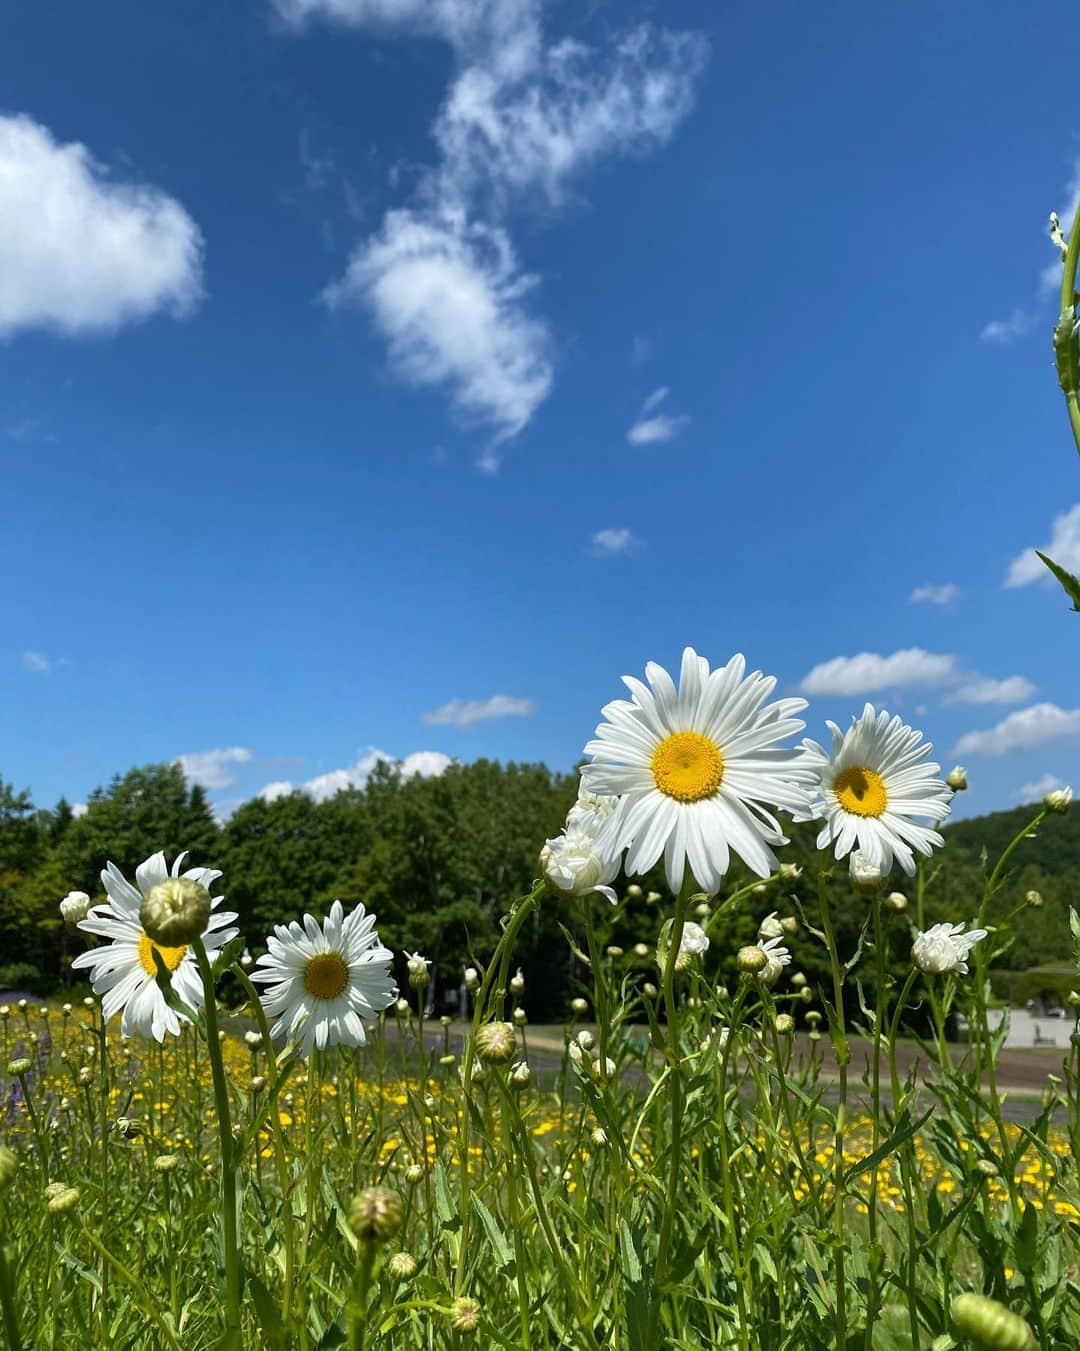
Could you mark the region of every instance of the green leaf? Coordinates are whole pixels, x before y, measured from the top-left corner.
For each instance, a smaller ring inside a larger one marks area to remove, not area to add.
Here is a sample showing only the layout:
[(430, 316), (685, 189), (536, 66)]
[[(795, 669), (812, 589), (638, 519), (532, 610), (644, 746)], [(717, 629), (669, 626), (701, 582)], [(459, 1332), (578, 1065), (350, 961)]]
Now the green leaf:
[(640, 1282), (642, 1274), (641, 1262), (637, 1252), (632, 1233), (624, 1217), (619, 1223), (620, 1241), (620, 1264), (627, 1279), (632, 1286)]
[(513, 1262), (514, 1254), (497, 1221), (479, 1195), (474, 1192), (472, 1196), (473, 1207), (479, 1217), (495, 1255), (496, 1261), (500, 1269), (508, 1268)]
[(1031, 1271), (1035, 1269), (1038, 1244), (1038, 1212), (1032, 1204), (1026, 1204), (1015, 1238), (1015, 1248), (1018, 1270)]
[(287, 1347), (287, 1334), (276, 1304), (269, 1290), (256, 1274), (248, 1272), (247, 1285), (254, 1302), (256, 1314), (267, 1344), (271, 1347), (283, 1349)]
[(912, 1122), (909, 1111), (906, 1107), (899, 1116), (894, 1133), (876, 1149), (854, 1164), (850, 1166), (844, 1175), (844, 1185), (847, 1186), (854, 1178), (871, 1169), (916, 1133), (935, 1111), (931, 1106), (917, 1121)]
[(1040, 551), (1035, 549), (1037, 555), (1059, 582), (1072, 602), (1072, 610), (1080, 613), (1080, 580)]

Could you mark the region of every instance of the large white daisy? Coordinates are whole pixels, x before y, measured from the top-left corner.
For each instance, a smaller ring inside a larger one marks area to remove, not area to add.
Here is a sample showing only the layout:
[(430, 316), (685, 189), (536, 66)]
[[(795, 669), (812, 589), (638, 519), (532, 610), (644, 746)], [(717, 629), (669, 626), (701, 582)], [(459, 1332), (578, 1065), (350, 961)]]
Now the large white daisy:
[(375, 916), (367, 914), (361, 903), (346, 917), (340, 900), (335, 900), (322, 926), (311, 914), (304, 914), (302, 925), (295, 920), (287, 926), (275, 925), (275, 934), (267, 939), (268, 952), (259, 957), (252, 979), (268, 987), (261, 1000), (268, 1015), (279, 1019), (272, 1034), (298, 1041), (304, 1054), (338, 1044), (358, 1046), (366, 1043), (363, 1019), (370, 1018), (393, 1002), (399, 993), (388, 969), (394, 954), (382, 945), (375, 930)]
[(910, 818), (914, 817), (937, 823), (949, 815), (951, 793), (939, 776), (940, 766), (925, 759), (933, 749), (918, 731), (868, 703), (845, 734), (832, 722), (827, 723), (833, 736), (831, 753), (809, 738), (803, 742), (806, 757), (816, 776), (813, 816), (826, 818), (816, 845), (823, 850), (833, 844), (837, 860), (857, 848), (869, 866), (887, 874), (895, 859), (909, 876), (915, 872), (914, 850), (929, 857), (934, 846), (943, 845), (942, 835)]
[(759, 876), (769, 876), (778, 864), (770, 846), (788, 842), (767, 806), (805, 813), (810, 802), (803, 784), (811, 781), (798, 750), (777, 744), (805, 727), (794, 715), (807, 707), (804, 699), (789, 698), (767, 703), (777, 681), (756, 671), (747, 676), (745, 657), (736, 654), (725, 667), (710, 672), (708, 662), (689, 647), (684, 651), (678, 690), (667, 671), (653, 662), (646, 666), (647, 685), (630, 676), (622, 677), (633, 698), (607, 704), (595, 738), (584, 749), (594, 760), (582, 769), (582, 787), (597, 794), (618, 796), (619, 802), (605, 829), (618, 849), (627, 848), (626, 872), (646, 873), (663, 854), (668, 882), (674, 892), (682, 886), (687, 860), (698, 885), (708, 893), (718, 890), (733, 851)]
[[(143, 930), (140, 919), (141, 900), (160, 882), (181, 875), (209, 889), (221, 874), (221, 870), (198, 867), (179, 872), (187, 851), (177, 857), (170, 870), (161, 851), (152, 856), (136, 868), (136, 885), (132, 885), (112, 861), (100, 874), (108, 899), (106, 903), (92, 907), (77, 927), (111, 942), (78, 955), (71, 966), (89, 970), (93, 990), (102, 997), (102, 1010), (106, 1020), (122, 1009), (121, 1034), (140, 1035), (162, 1042), (166, 1032), (177, 1035), (184, 1017), (169, 1007), (156, 981), (155, 946), (170, 973), (174, 991), (191, 1009), (203, 1006), (203, 988), (193, 953), (188, 946), (170, 947), (155, 945)], [(237, 934), (236, 913), (218, 910), (223, 898), (219, 896), (211, 899), (211, 915), (202, 941), (208, 953), (216, 952)]]

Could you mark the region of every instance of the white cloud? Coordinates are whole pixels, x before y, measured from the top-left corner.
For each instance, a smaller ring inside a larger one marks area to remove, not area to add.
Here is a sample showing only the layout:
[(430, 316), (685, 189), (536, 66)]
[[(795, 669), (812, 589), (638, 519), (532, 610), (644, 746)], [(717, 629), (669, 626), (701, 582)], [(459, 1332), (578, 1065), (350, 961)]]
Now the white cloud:
[(512, 716), (530, 716), (537, 711), (537, 705), (530, 699), (497, 694), (486, 699), (465, 700), (457, 698), (422, 714), (422, 721), (429, 725), (451, 725), (459, 727), (466, 727), (478, 722)]
[(391, 362), (403, 380), (416, 385), (449, 385), (455, 406), (466, 416), (494, 425), (497, 442), (516, 434), (526, 425), (550, 389), (552, 378), (547, 327), (527, 314), (522, 301), (536, 280), (519, 271), (508, 236), (501, 228), (467, 224), (459, 214), (439, 220), (403, 210), (388, 213), (380, 231), (352, 254), (345, 276), (324, 292), (331, 306), (360, 302), (371, 309), (377, 327), (388, 342)]
[(192, 218), (174, 198), (151, 186), (114, 181), (82, 143), (57, 143), (48, 129), (25, 116), (0, 115), (0, 339), (28, 328), (43, 328), (69, 335), (108, 331), (163, 310), (179, 317), (191, 311), (201, 298), (202, 237)]
[[(1074, 573), (1080, 571), (1080, 503), (1076, 503), (1071, 509), (1054, 519), (1050, 540), (1039, 547), (1040, 551), (1048, 556), (1061, 566)], [(1028, 548), (1015, 557), (1010, 563), (1003, 585), (1007, 588), (1018, 588), (1043, 579), (1051, 580), (1050, 572), (1038, 557), (1034, 548)]]
[(1005, 344), (1028, 333), (1037, 321), (1037, 315), (1031, 311), (1016, 307), (1006, 319), (988, 321), (980, 332), (980, 338), (985, 341)]
[(81, 802), (71, 803), (71, 808), (73, 817), (78, 818), (86, 815), (88, 808), (88, 804)]
[(670, 392), (668, 387), (662, 386), (649, 395), (643, 404), (637, 419), (627, 432), (627, 440), (630, 444), (639, 445), (670, 441), (678, 436), (691, 420), (688, 415), (674, 415), (654, 412), (666, 399)]
[(235, 775), (230, 767), (248, 762), (253, 758), (250, 749), (238, 747), (220, 748), (177, 756), (177, 761), (189, 782), (210, 790), (221, 790), (232, 786), (235, 781)]
[(960, 588), (951, 582), (939, 585), (929, 584), (914, 588), (909, 598), (910, 603), (927, 603), (937, 605), (948, 605), (954, 603), (962, 594)]
[(1044, 702), (1013, 713), (991, 728), (967, 733), (956, 744), (955, 753), (959, 755), (977, 753), (999, 756), (1069, 739), (1080, 737), (1080, 709), (1065, 710), (1051, 703)]
[(1035, 693), (1036, 687), (1030, 680), (1020, 674), (998, 679), (975, 675), (965, 681), (946, 699), (946, 703), (991, 704), (1001, 704), (1018, 703), (1028, 699)]
[(591, 538), (592, 553), (609, 557), (629, 554), (637, 548), (640, 542), (629, 528), (610, 528), (596, 531)]
[(1031, 803), (1036, 802), (1050, 792), (1065, 786), (1063, 780), (1050, 772), (1035, 780), (1022, 785), (1015, 795), (1016, 800), (1021, 803)]
[[(334, 770), (314, 777), (299, 785), (299, 790), (305, 792), (317, 802), (325, 801), (346, 788), (361, 788), (380, 761), (397, 766), (403, 777), (439, 777), (452, 763), (451, 758), (439, 751), (416, 751), (399, 761), (382, 751), (370, 746), (351, 767)], [(291, 781), (276, 781), (265, 786), (257, 795), (270, 803), (298, 789)]]
[[(546, 41), (541, 28), (541, 0), (275, 0), (278, 13), (295, 26), (316, 18), (384, 31), (437, 37), (450, 44), (456, 56), (452, 78), (432, 130), (440, 158), (421, 178), (413, 206), (388, 212), (378, 232), (355, 249), (344, 277), (324, 292), (332, 304), (358, 300), (369, 307), (398, 374), (411, 384), (447, 387), (457, 412), (493, 427), (496, 445), (525, 428), (550, 391), (553, 379), (547, 325), (529, 314), (522, 301), (537, 280), (519, 267), (503, 220), (510, 207), (536, 199), (547, 205), (564, 202), (576, 177), (603, 157), (644, 153), (666, 142), (689, 111), (708, 47), (701, 35), (638, 26), (609, 41), (602, 52), (570, 39)], [(491, 448), (481, 456), (481, 467), (493, 471), (499, 460)]]
[(48, 674), (52, 668), (52, 661), (42, 653), (34, 650), (27, 650), (22, 655), (22, 662), (24, 669), (36, 674)]
[(814, 666), (799, 685), (803, 693), (819, 696), (848, 696), (920, 686), (942, 686), (955, 684), (962, 676), (956, 658), (948, 654), (933, 654), (918, 647), (898, 651), (887, 656), (866, 652), (851, 656), (840, 656)]

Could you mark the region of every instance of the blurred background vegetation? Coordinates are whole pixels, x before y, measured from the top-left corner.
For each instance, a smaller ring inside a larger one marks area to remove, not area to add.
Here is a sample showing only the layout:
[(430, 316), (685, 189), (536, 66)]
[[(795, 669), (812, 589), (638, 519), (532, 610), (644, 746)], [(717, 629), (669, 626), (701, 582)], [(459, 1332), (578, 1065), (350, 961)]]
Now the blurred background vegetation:
[[(271, 927), (308, 911), (321, 915), (336, 896), (348, 905), (360, 901), (376, 914), (383, 939), (396, 953), (417, 949), (433, 960), (433, 1002), (440, 1013), (455, 998), (464, 964), (483, 960), (494, 946), (499, 918), (513, 898), (531, 889), (543, 840), (557, 832), (576, 793), (577, 775), (556, 773), (543, 766), (480, 760), (432, 778), (404, 777), (391, 765), (380, 764), (365, 785), (318, 803), (299, 790), (270, 802), (254, 798), (219, 825), (201, 787), (189, 786), (179, 766), (162, 764), (134, 769), (91, 794), (85, 814), (76, 817), (66, 801), (44, 810), (0, 778), (0, 988), (42, 995), (71, 984), (70, 961), (84, 944), (59, 921), (58, 901), (71, 889), (104, 899), (99, 872), (110, 858), (131, 877), (137, 864), (156, 851), (190, 850), (190, 863), (220, 867), (224, 891), (253, 952), (260, 952)], [(1024, 908), (1013, 942), (995, 963), (994, 990), (1017, 1002), (1078, 983), (1069, 970), (1068, 906), (1080, 899), (1080, 810), (1051, 818), (1015, 852), (1009, 883), (994, 902), (990, 923), (1013, 911), (1033, 889), (1043, 904)], [(946, 829), (947, 846), (926, 869), (925, 921), (973, 919), (984, 883), (983, 851), (992, 863), (1035, 812), (1023, 807), (958, 822)], [(805, 869), (797, 881), (773, 881), (712, 925), (707, 973), (720, 982), (734, 981), (736, 949), (754, 940), (761, 917), (772, 911), (817, 920), (815, 826), (791, 826), (792, 843), (782, 856)], [(560, 923), (579, 933), (580, 902), (549, 895), (519, 945), (518, 958), (527, 978), (527, 1009), (533, 1022), (561, 1019), (583, 973), (559, 930)], [(634, 956), (635, 943), (654, 944), (668, 906), (660, 870), (641, 881), (644, 893), (611, 913), (598, 897), (589, 898), (604, 921), (603, 941), (621, 946), (629, 980), (655, 979), (652, 958)], [(841, 951), (854, 952), (868, 910), (839, 866), (828, 885)], [(898, 872), (892, 884), (910, 899), (907, 911), (887, 910), (897, 973), (907, 971), (916, 892)], [(802, 930), (790, 941), (795, 963), (815, 985), (826, 976), (826, 962), (819, 944)], [(732, 888), (750, 879), (736, 868), (728, 879)]]

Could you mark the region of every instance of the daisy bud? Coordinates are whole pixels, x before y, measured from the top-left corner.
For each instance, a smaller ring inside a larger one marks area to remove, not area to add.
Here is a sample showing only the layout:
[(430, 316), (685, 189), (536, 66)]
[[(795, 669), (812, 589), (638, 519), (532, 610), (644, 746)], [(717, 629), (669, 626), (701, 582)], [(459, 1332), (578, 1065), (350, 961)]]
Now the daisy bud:
[(957, 1329), (987, 1351), (1034, 1351), (1037, 1342), (1028, 1324), (997, 1301), (983, 1295), (964, 1293), (954, 1298), (951, 1305), (952, 1321)]
[(429, 1094), (426, 1094), (423, 1099), (425, 1110), (429, 1112), (429, 1113), (434, 1111), (436, 1106), (436, 1101), (433, 1095)]
[(90, 898), (87, 893), (80, 891), (71, 891), (58, 903), (62, 919), (69, 929), (74, 931), (80, 922), (86, 918), (90, 907)]
[(651, 904), (655, 904), (662, 899), (661, 893), (654, 891), (649, 891), (645, 898), (647, 903)]
[(700, 918), (707, 918), (711, 913), (711, 907), (708, 902), (700, 902), (695, 908), (695, 914)]
[(791, 983), (794, 988), (801, 989), (807, 986), (807, 977), (800, 971), (794, 973), (791, 977)]
[(587, 1029), (583, 1029), (577, 1034), (576, 1041), (581, 1049), (588, 1052), (594, 1049), (596, 1043), (593, 1033)]
[(0, 1005), (0, 1019), (7, 1020), (10, 1015), (10, 1006), (6, 1005)]
[(1065, 1002), (1072, 1008), (1080, 1008), (1080, 991), (1071, 990), (1067, 996)]
[(439, 1020), (441, 1026), (445, 1028), (452, 1026), (453, 1019), (447, 1015), (442, 1015)]
[(717, 998), (722, 1001), (729, 999), (729, 992), (726, 986), (718, 986), (716, 992)]
[(782, 863), (779, 868), (778, 875), (781, 880), (788, 881), (794, 881), (798, 879), (802, 873), (802, 869), (799, 865), (792, 863)]
[[(632, 884), (627, 887), (626, 896), (630, 899), (641, 899), (643, 894), (641, 886), (637, 884)], [(649, 899), (652, 899), (657, 893), (649, 893)]]
[(245, 948), (242, 953), (240, 959), (240, 964), (243, 969), (247, 970), (251, 968), (254, 963), (254, 960), (249, 950)]
[(69, 1003), (65, 1003), (62, 1007), (62, 1014), (64, 1018), (70, 1017), (73, 1011), (73, 1006)]
[(624, 950), (622, 947), (615, 945), (609, 945), (606, 950), (606, 954), (609, 958), (614, 959), (621, 958), (624, 954)]
[(462, 1296), (454, 1300), (451, 1307), (449, 1317), (450, 1324), (454, 1331), (466, 1335), (474, 1333), (479, 1325), (482, 1310), (480, 1304), (474, 1299)]
[(968, 789), (968, 781), (966, 771), (962, 766), (956, 765), (946, 777), (946, 785), (954, 792), (959, 792)]
[(793, 916), (786, 916), (780, 920), (781, 928), (785, 936), (792, 936), (798, 931), (798, 920)]
[(567, 1049), (568, 1055), (572, 1063), (577, 1067), (581, 1067), (583, 1060), (583, 1052), (581, 1046), (575, 1041), (571, 1041), (568, 1045)]
[(519, 997), (525, 992), (525, 980), (521, 968), (517, 968), (516, 972), (509, 982), (509, 988), (512, 995)]
[(775, 1023), (775, 1030), (780, 1036), (789, 1035), (794, 1031), (795, 1025), (794, 1018), (789, 1014), (783, 1013), (776, 1016)]
[(510, 1082), (512, 1087), (518, 1091), (524, 1091), (529, 1085), (531, 1081), (531, 1070), (527, 1063), (522, 1062), (515, 1066), (510, 1075)]
[(706, 933), (699, 925), (692, 921), (687, 921), (684, 925), (680, 941), (679, 954), (691, 957), (701, 955), (709, 948), (710, 941)]
[(609, 1057), (602, 1060), (597, 1056), (593, 1061), (591, 1067), (591, 1072), (594, 1078), (604, 1081), (610, 1080), (615, 1076), (617, 1068), (615, 1062)]
[(900, 892), (895, 891), (890, 893), (886, 898), (886, 904), (892, 909), (898, 912), (903, 912), (907, 907), (907, 898)]
[(96, 1005), (96, 1000), (91, 996), (86, 996), (83, 1000), (84, 1008), (93, 1009)]
[(117, 1133), (126, 1140), (138, 1139), (143, 1133), (142, 1125), (137, 1118), (121, 1117), (116, 1119), (115, 1126)]
[(590, 1138), (593, 1145), (598, 1148), (603, 1148), (607, 1146), (608, 1142), (608, 1138), (606, 1133), (603, 1128), (598, 1126), (591, 1133)]
[(263, 1038), (261, 1034), (252, 1030), (248, 1030), (245, 1034), (245, 1042), (252, 1051), (259, 1049), (263, 1043)]
[(425, 1173), (424, 1169), (421, 1164), (414, 1163), (405, 1168), (403, 1176), (410, 1185), (415, 1185), (423, 1180)]
[(28, 1007), (28, 1002), (25, 998), (17, 1000), (17, 1005), (20, 1010), (25, 1013)]
[(1065, 814), (1068, 810), (1072, 797), (1072, 788), (1067, 786), (1047, 793), (1043, 800), (1043, 804), (1047, 811), (1059, 814)]
[(15, 1177), (19, 1164), (18, 1156), (7, 1146), (0, 1145), (0, 1193), (6, 1190)]
[(417, 953), (406, 953), (408, 983), (412, 989), (423, 989), (428, 985), (430, 977), (430, 962)]
[(647, 958), (650, 954), (650, 950), (647, 944), (643, 943), (636, 943), (633, 949), (634, 955), (640, 958)]
[(50, 1183), (46, 1189), (47, 1203), (47, 1210), (52, 1214), (60, 1214), (70, 1211), (78, 1204), (80, 1197), (79, 1189), (60, 1183)]
[(386, 1241), (397, 1233), (401, 1226), (403, 1218), (403, 1206), (399, 1193), (383, 1187), (377, 1186), (365, 1190), (353, 1198), (348, 1209), (348, 1225), (354, 1236), (361, 1241)]
[(184, 947), (203, 935), (209, 922), (211, 911), (211, 896), (205, 887), (189, 878), (171, 877), (154, 886), (144, 898), (140, 910), (140, 924), (152, 942), (162, 947)]
[(252, 1077), (249, 1083), (249, 1088), (251, 1092), (256, 1094), (264, 1090), (266, 1086), (266, 1078), (260, 1074)]
[(757, 945), (741, 947), (737, 955), (737, 963), (740, 971), (748, 975), (758, 974), (768, 965), (768, 958), (763, 948)]
[(806, 1020), (811, 1026), (815, 1026), (821, 1022), (822, 1018), (821, 1012), (817, 1010), (811, 1010), (805, 1014)]
[(93, 1081), (93, 1073), (90, 1067), (84, 1066), (78, 1070), (77, 1079), (80, 1086), (89, 1086)]
[(23, 1076), (31, 1070), (32, 1066), (32, 1060), (26, 1057), (20, 1057), (10, 1061), (7, 1068), (9, 1075), (17, 1077)]
[(444, 1067), (452, 1067), (456, 1061), (456, 1055), (449, 1053), (439, 1057), (439, 1064)]
[(411, 1279), (417, 1269), (416, 1259), (406, 1251), (400, 1251), (393, 1254), (389, 1260), (387, 1267), (390, 1276), (397, 1280), (404, 1281)]
[(513, 1021), (516, 1026), (525, 1026), (527, 1023), (527, 1015), (525, 1009), (519, 1006), (513, 1010)]
[(403, 998), (399, 998), (395, 1004), (395, 1013), (401, 1017), (407, 1017), (410, 1012), (410, 1007), (408, 1001)]
[(762, 939), (778, 939), (783, 937), (784, 930), (775, 910), (763, 919), (759, 925), (758, 936)]
[(651, 982), (646, 982), (642, 988), (644, 994), (650, 998), (655, 998), (658, 993), (657, 987)]
[(974, 1165), (975, 1170), (984, 1176), (989, 1177), (996, 1176), (999, 1171), (996, 1164), (990, 1158), (979, 1158)]
[(808, 1034), (809, 1038), (812, 1042), (816, 1042), (822, 1039), (822, 1033), (815, 1027), (810, 1030)]
[(1032, 889), (1027, 892), (1025, 897), (1026, 903), (1035, 908), (1041, 907), (1044, 902), (1043, 896), (1039, 891)]
[(509, 1061), (516, 1051), (516, 1040), (513, 1027), (508, 1022), (496, 1021), (486, 1024), (477, 1030), (475, 1040), (476, 1054), (485, 1062), (503, 1064)]
[(465, 968), (464, 975), (464, 983), (467, 991), (474, 992), (478, 990), (480, 986), (480, 979), (479, 974), (475, 967), (469, 967)]
[(158, 1156), (154, 1161), (154, 1167), (157, 1172), (162, 1173), (171, 1172), (180, 1165), (180, 1155), (170, 1154)]
[(584, 1016), (588, 1010), (588, 1003), (583, 997), (577, 997), (571, 1000), (571, 1009), (574, 1014), (578, 1016)]
[(850, 878), (855, 890), (864, 895), (873, 896), (882, 891), (887, 881), (887, 874), (870, 862), (860, 851), (855, 851), (850, 855), (849, 868)]

